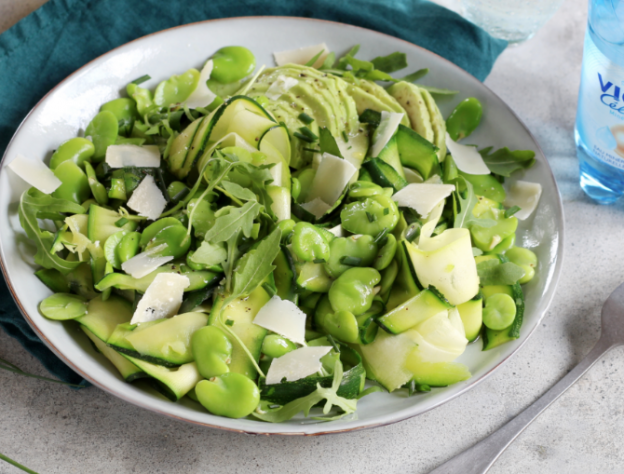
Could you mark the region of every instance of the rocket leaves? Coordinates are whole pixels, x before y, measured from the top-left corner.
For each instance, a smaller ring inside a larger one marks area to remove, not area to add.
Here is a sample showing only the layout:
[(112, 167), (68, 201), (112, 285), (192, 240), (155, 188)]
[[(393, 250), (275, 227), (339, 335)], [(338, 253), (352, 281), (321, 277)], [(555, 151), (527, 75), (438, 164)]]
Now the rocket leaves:
[(492, 152), (491, 151), (493, 147), (487, 147), (479, 151), (485, 163), (492, 173), (505, 177), (509, 177), (516, 171), (529, 168), (535, 163), (535, 152), (531, 150), (516, 150), (512, 151), (505, 147)]
[(85, 214), (84, 208), (78, 204), (67, 200), (55, 198), (50, 195), (45, 194), (35, 188), (31, 188), (22, 194), (19, 205), (19, 218), (21, 225), (30, 239), (34, 242), (37, 249), (34, 259), (36, 263), (48, 269), (56, 269), (65, 275), (75, 269), (82, 262), (76, 261), (69, 261), (60, 257), (51, 251), (54, 240), (54, 234), (46, 230), (41, 229), (38, 222), (38, 218), (45, 218), (64, 221), (64, 213), (79, 214)]
[(495, 220), (491, 219), (478, 218), (474, 216), (472, 212), (478, 201), (472, 184), (461, 176), (456, 179), (458, 180), (462, 179), (466, 187), (465, 196), (457, 189), (453, 194), (454, 199), (453, 204), (455, 217), (453, 227), (456, 228), (469, 228), (473, 225), (478, 225), (482, 227), (491, 227), (497, 224)]

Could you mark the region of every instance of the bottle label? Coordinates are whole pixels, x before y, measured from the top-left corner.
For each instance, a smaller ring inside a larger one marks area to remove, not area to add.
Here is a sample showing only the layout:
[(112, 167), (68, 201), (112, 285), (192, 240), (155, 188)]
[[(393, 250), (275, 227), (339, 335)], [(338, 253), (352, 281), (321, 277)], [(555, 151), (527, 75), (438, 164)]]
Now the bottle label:
[(582, 140), (588, 149), (595, 158), (614, 167), (624, 170), (624, 69), (607, 58), (596, 46), (588, 33), (585, 42), (577, 118), (577, 128)]

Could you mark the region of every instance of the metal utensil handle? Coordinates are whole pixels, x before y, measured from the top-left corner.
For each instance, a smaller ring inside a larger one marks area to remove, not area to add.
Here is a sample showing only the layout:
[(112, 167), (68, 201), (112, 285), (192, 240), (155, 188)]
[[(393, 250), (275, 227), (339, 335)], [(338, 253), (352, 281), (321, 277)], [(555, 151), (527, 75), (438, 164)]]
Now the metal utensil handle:
[(606, 335), (600, 339), (593, 348), (579, 364), (535, 402), (501, 428), (496, 431), (475, 445), (433, 470), (430, 474), (485, 474), (499, 456), (524, 429), (571, 386), (603, 355), (618, 344)]

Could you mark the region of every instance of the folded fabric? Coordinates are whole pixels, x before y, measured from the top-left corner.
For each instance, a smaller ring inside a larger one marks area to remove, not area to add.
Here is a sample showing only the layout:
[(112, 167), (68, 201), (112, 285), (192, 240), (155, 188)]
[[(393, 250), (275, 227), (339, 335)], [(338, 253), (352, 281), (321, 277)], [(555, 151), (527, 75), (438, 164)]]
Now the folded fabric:
[[(0, 155), (4, 151), (15, 130), (31, 108), (55, 85), (84, 64), (114, 48), (142, 36), (171, 27), (204, 20), (240, 16), (290, 16), (326, 19), (372, 29), (398, 37), (428, 49), (450, 60), (482, 81), (508, 43), (493, 38), (481, 29), (450, 10), (425, 0), (310, 0), (306, 2), (283, 0), (192, 0), (181, 2), (165, 0), (143, 0), (136, 2), (121, 0), (51, 0), (42, 7), (0, 36), (0, 132)], [(0, 324), (8, 334), (16, 338), (53, 374), (64, 381), (77, 383), (81, 378), (63, 364), (37, 337), (20, 314), (2, 280), (0, 286)]]

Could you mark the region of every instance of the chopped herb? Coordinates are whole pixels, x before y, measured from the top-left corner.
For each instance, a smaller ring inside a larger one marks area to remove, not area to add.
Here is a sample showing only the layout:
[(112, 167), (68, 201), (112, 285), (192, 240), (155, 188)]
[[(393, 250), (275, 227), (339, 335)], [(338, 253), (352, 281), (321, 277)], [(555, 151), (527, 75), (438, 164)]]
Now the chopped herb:
[(337, 144), (336, 140), (331, 133), (325, 126), (319, 130), (320, 139), (319, 137), (319, 144), (321, 153), (328, 153), (338, 157), (343, 158), (343, 157)]
[(519, 211), (522, 209), (518, 206), (513, 206), (505, 211), (505, 217), (507, 218), (511, 217)]
[(372, 223), (372, 222), (376, 221), (376, 216), (373, 214), (369, 212), (366, 212), (366, 215), (368, 219), (368, 221)]
[(144, 75), (132, 81), (131, 83), (137, 85), (141, 84), (151, 79), (151, 78), (152, 77), (147, 74)]
[(342, 131), (342, 135), (343, 139), (345, 142), (346, 144), (349, 141), (348, 136), (345, 131)]
[(318, 136), (312, 132), (309, 128), (304, 126), (299, 128), (299, 132), (307, 137), (308, 137), (308, 139), (312, 141), (316, 141), (318, 140)]
[(233, 320), (229, 319), (228, 318), (225, 322), (225, 324), (229, 326), (233, 326), (234, 322)]
[(383, 213), (384, 215), (388, 215), (390, 212), (389, 208), (384, 208)]
[(308, 148), (304, 147), (303, 150), (316, 153), (320, 153), (321, 151), (320, 149)]
[(328, 335), (326, 336), (328, 341), (336, 352), (340, 353), (340, 349), (338, 344), (332, 335)]
[(387, 73), (391, 73), (405, 68), (408, 66), (405, 53), (398, 52), (394, 52), (386, 56), (380, 56), (375, 58), (371, 61), (376, 69), (383, 72)]
[(313, 263), (317, 264), (321, 264), (326, 263), (326, 260), (321, 258), (317, 258), (313, 260)]
[(304, 112), (302, 112), (298, 117), (300, 121), (301, 121), (307, 125), (308, 125), (313, 122), (314, 122), (314, 118), (311, 117)]
[(352, 266), (356, 267), (361, 265), (362, 261), (363, 260), (359, 257), (348, 256), (344, 256), (340, 258), (340, 263), (344, 265)]
[(294, 132), (293, 135), (294, 136), (299, 139), (308, 143), (312, 143), (316, 140), (310, 138), (307, 136), (299, 132)]
[(402, 78), (401, 81), (412, 83), (423, 77), (428, 74), (429, 70), (428, 68), (424, 68), (416, 71)]
[(381, 241), (385, 238), (388, 232), (388, 228), (384, 228), (378, 233), (373, 242), (379, 245), (380, 245)]
[(426, 90), (430, 93), (432, 94), (443, 95), (454, 95), (458, 93), (460, 91), (433, 87), (421, 85), (419, 87)]
[(263, 283), (265, 284), (262, 284), (262, 287), (270, 297), (274, 297), (277, 292), (275, 287), (267, 283)]
[(304, 65), (308, 67), (313, 67), (313, 66), (320, 57), (325, 50), (323, 48)]
[(119, 227), (123, 227), (129, 220), (127, 218), (123, 217), (121, 218), (115, 222), (115, 226)]

